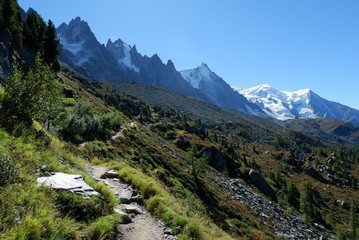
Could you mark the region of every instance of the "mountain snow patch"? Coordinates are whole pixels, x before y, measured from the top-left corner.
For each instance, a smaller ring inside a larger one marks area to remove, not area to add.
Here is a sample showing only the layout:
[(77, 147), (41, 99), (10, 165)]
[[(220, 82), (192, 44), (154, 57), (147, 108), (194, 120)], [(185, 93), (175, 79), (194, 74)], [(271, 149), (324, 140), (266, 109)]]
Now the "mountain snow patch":
[(256, 104), (261, 107), (264, 112), (269, 115), (277, 119), (282, 120), (286, 120), (296, 118), (317, 118), (315, 113), (310, 104), (310, 89), (306, 89), (293, 92), (289, 92), (280, 90), (273, 87), (267, 84), (266, 84), (246, 89), (236, 88), (238, 87), (231, 87), (235, 90), (246, 97), (249, 101)]
[(199, 85), (201, 81), (210, 81), (208, 80), (212, 79), (212, 73), (206, 64), (203, 64), (193, 69), (184, 70), (180, 71), (181, 74), (184, 79), (189, 83), (190, 83), (193, 88), (199, 89)]

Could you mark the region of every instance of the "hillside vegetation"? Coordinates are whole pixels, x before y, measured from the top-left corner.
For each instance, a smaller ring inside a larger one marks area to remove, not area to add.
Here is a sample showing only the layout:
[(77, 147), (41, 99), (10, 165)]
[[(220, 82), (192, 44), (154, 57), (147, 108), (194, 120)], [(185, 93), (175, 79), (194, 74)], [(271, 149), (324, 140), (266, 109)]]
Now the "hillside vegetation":
[[(51, 22), (44, 25), (40, 16), (35, 14), (33, 20), (22, 20), (16, 1), (2, 1), (1, 6), (1, 31), (7, 36), (11, 44), (10, 55), (12, 70), (5, 79), (0, 80), (0, 239), (116, 239), (118, 234), (116, 226), (125, 222), (124, 216), (113, 211), (118, 201), (106, 185), (94, 181), (88, 174), (88, 165), (102, 165), (118, 171), (118, 177), (134, 187), (139, 193), (138, 203), (142, 204), (152, 215), (164, 222), (179, 239), (278, 239), (287, 230), (275, 225), (275, 217), (259, 215), (247, 204), (238, 200), (236, 190), (244, 186), (252, 195), (281, 209), (283, 218), (299, 215), (313, 234), (339, 239), (358, 239), (358, 217), (357, 199), (359, 199), (358, 178), (359, 147), (343, 140), (327, 142), (320, 134), (307, 135), (301, 131), (289, 130), (270, 120), (224, 110), (198, 100), (169, 93), (158, 88), (151, 90), (150, 86), (135, 88), (130, 84), (119, 84), (113, 89), (95, 81), (83, 78), (65, 67), (58, 68), (55, 51), (48, 55), (49, 41), (56, 44), (56, 36), (51, 38)], [(84, 196), (62, 190), (57, 190), (38, 185), (36, 179), (52, 172), (62, 172), (82, 175), (85, 181), (102, 195)], [(326, 135), (334, 134), (347, 136), (346, 128), (341, 129), (337, 123), (329, 126), (324, 123), (320, 127)], [(146, 95), (140, 99), (130, 95), (128, 89), (142, 89)], [(25, 31), (31, 26), (37, 27), (39, 35), (32, 39)], [(253, 171), (267, 184), (264, 190), (253, 177)]]

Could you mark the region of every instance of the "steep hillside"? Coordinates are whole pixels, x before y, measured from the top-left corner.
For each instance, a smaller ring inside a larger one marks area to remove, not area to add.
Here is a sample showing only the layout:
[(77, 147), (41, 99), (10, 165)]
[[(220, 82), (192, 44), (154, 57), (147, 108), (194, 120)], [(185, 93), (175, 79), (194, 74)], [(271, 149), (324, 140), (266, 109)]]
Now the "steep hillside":
[(316, 136), (321, 139), (325, 139), (325, 140), (334, 142), (337, 141), (344, 143), (346, 142), (349, 143), (359, 144), (359, 129), (358, 127), (347, 122), (342, 121), (338, 120), (316, 119), (291, 119), (293, 120), (288, 120), (281, 123), (284, 127), (305, 133), (312, 136)]
[[(195, 143), (207, 158), (210, 166), (235, 178), (240, 177), (256, 188), (255, 181), (250, 179), (249, 170), (256, 169), (261, 172), (275, 192), (280, 203), (287, 209), (292, 209), (294, 215), (297, 210), (303, 211), (299, 205), (300, 199), (299, 195), (291, 200), (287, 199), (289, 191), (286, 183), (296, 183), (302, 196), (306, 196), (301, 187), (305, 181), (310, 182), (316, 195), (309, 201), (313, 204), (314, 212), (307, 213), (309, 222), (318, 222), (330, 229), (335, 221), (344, 223), (348, 212), (345, 208), (358, 195), (356, 166), (358, 159), (356, 155), (358, 147), (330, 145), (297, 132), (281, 130), (277, 128), (270, 129), (261, 125), (256, 126), (254, 120), (244, 123), (244, 119), (239, 116), (232, 115), (231, 121), (222, 120), (220, 125), (215, 121), (201, 117), (203, 121), (198, 121), (198, 117), (203, 115), (188, 112), (184, 115), (172, 110), (170, 106), (163, 108), (161, 104), (151, 107), (151, 114), (146, 113), (146, 104), (125, 95), (117, 96), (117, 93), (103, 87), (95, 82), (89, 82), (79, 79), (85, 85), (88, 90), (94, 91), (96, 96), (106, 96), (107, 102), (115, 104), (123, 102), (118, 108), (136, 118), (146, 126), (141, 132), (147, 132), (143, 130), (149, 127), (151, 137), (141, 137), (139, 138), (157, 142), (165, 152), (171, 153), (173, 158), (179, 157), (179, 163), (189, 156), (181, 151), (191, 152), (191, 147)], [(139, 96), (146, 95), (146, 91), (154, 91), (151, 95), (155, 99), (167, 93), (163, 89), (139, 84), (142, 88), (135, 88)], [(157, 177), (168, 186), (167, 178), (172, 175), (184, 181), (172, 168), (167, 160), (164, 168), (167, 177)], [(143, 159), (146, 154), (140, 152), (132, 157), (135, 162), (140, 161), (140, 166), (147, 163)], [(227, 192), (226, 185), (231, 181), (215, 177), (220, 183), (214, 185)], [(119, 90), (123, 87), (123, 92), (127, 92), (126, 87), (139, 85), (130, 83), (117, 86)], [(343, 201), (347, 204), (343, 209), (341, 205), (331, 204), (337, 200)], [(202, 180), (211, 186), (211, 178), (205, 181), (206, 174), (200, 174)], [(342, 166), (325, 167), (339, 161), (343, 161)], [(333, 195), (329, 197), (323, 184), (330, 188)], [(194, 168), (190, 161), (181, 167)], [(122, 155), (126, 150), (126, 146), (121, 142)], [(125, 110), (129, 106), (134, 110), (131, 114)], [(272, 137), (264, 138), (266, 130)], [(351, 193), (349, 195), (342, 192), (343, 188)], [(210, 204), (207, 199), (200, 197), (206, 204)], [(329, 155), (334, 152), (334, 156), (329, 162)], [(187, 182), (184, 186), (192, 186), (193, 183)], [(213, 176), (209, 168), (208, 176)], [(224, 110), (223, 114), (230, 114)], [(330, 214), (337, 210), (337, 214)], [(256, 211), (256, 206), (251, 210)], [(147, 89), (143, 93), (141, 89)], [(110, 100), (114, 98), (122, 100)], [(180, 102), (177, 98), (176, 103)], [(160, 94), (156, 94), (158, 90)]]

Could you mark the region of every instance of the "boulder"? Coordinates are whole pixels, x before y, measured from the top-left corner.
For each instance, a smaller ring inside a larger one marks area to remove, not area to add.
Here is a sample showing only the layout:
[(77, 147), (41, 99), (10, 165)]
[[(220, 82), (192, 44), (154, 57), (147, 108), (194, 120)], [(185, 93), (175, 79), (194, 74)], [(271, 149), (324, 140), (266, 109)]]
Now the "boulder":
[(108, 170), (110, 171), (106, 171), (101, 177), (102, 179), (109, 178), (118, 178), (119, 174), (118, 171), (112, 170)]
[(275, 193), (271, 187), (264, 178), (261, 174), (256, 171), (252, 169), (251, 169), (249, 173), (249, 177), (253, 184), (262, 192), (266, 195), (272, 198), (274, 198), (276, 197)]
[(143, 213), (141, 209), (139, 207), (132, 205), (128, 205), (124, 207), (126, 213), (129, 214), (137, 214), (135, 215), (141, 214)]
[(218, 149), (214, 147), (207, 147), (209, 148), (205, 148), (203, 152), (205, 156), (208, 160), (209, 165), (214, 168), (218, 171), (222, 172), (226, 170), (228, 171), (230, 177), (235, 178), (239, 177), (239, 169), (241, 165), (234, 159), (230, 158), (225, 155)]
[(333, 165), (335, 163), (335, 159), (331, 157), (328, 157), (327, 159), (327, 163), (331, 165)]
[(349, 208), (349, 204), (342, 200), (338, 200), (340, 199), (336, 200), (337, 205), (343, 208), (344, 209), (349, 210), (350, 206)]
[(322, 175), (313, 167), (312, 166), (308, 166), (305, 171), (308, 175), (322, 182), (326, 182), (326, 181)]
[(50, 187), (54, 189), (60, 189), (69, 191), (75, 193), (85, 195), (90, 195), (101, 196), (99, 195), (101, 194), (96, 191), (84, 181), (82, 176), (80, 175), (68, 174), (60, 172), (54, 172), (53, 175), (46, 177), (41, 177), (37, 178), (37, 181), (38, 185), (42, 186), (46, 186)]
[(122, 217), (123, 222), (121, 223), (127, 224), (132, 222), (132, 220), (130, 216), (126, 213), (121, 210), (122, 209), (115, 208), (114, 211), (115, 212), (121, 215)]

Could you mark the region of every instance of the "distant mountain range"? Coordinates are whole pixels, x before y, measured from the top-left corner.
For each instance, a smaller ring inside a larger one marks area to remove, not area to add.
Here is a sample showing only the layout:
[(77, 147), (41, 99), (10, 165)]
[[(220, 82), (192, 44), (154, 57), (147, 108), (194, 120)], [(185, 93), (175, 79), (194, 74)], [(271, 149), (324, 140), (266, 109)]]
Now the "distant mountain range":
[(254, 104), (248, 102), (246, 98), (241, 94), (235, 91), (221, 78), (211, 71), (207, 64), (204, 63), (196, 68), (180, 71), (183, 78), (194, 88), (199, 90), (203, 94), (207, 97), (216, 105), (220, 107), (232, 109), (247, 113), (258, 115), (264, 112)]
[(98, 80), (129, 81), (150, 84), (167, 88), (177, 93), (187, 96), (192, 96), (216, 105), (222, 107), (234, 109), (247, 113), (263, 113), (260, 108), (250, 102), (240, 94), (236, 92), (223, 80), (206, 68), (210, 73), (208, 76), (210, 81), (201, 81), (199, 88), (195, 87), (176, 70), (174, 64), (170, 59), (165, 65), (157, 54), (151, 57), (143, 56), (138, 52), (135, 46), (132, 47), (120, 39), (113, 42), (109, 39), (106, 45), (100, 44), (86, 22), (77, 17), (68, 24), (64, 23), (57, 28), (57, 32), (59, 37), (62, 48), (62, 52), (59, 59), (73, 69), (84, 76)]
[(109, 39), (106, 45), (99, 43), (87, 23), (78, 17), (68, 23), (63, 23), (57, 29), (62, 50), (59, 60), (83, 76), (102, 81), (126, 81), (149, 84), (166, 88), (180, 94), (201, 99), (207, 102), (221, 107), (235, 110), (250, 114), (270, 117), (281, 120), (300, 118), (309, 119), (313, 118), (336, 119), (349, 122), (359, 126), (359, 111), (343, 105), (322, 98), (308, 89), (292, 92), (283, 91), (267, 85), (262, 85), (247, 89), (231, 87), (220, 77), (210, 70), (207, 64), (203, 64), (195, 68), (181, 71), (177, 71), (171, 59), (165, 65), (157, 54), (150, 57), (139, 54), (135, 46), (130, 46), (120, 39), (113, 42)]
[(306, 89), (293, 92), (289, 92), (277, 89), (269, 85), (266, 84), (246, 89), (242, 89), (235, 87), (232, 88), (244, 95), (248, 100), (261, 108), (264, 112), (270, 116), (280, 120), (285, 120), (299, 118), (309, 119), (313, 118), (332, 119), (336, 119), (352, 123), (359, 126), (359, 111), (341, 104), (324, 99), (309, 89)]

